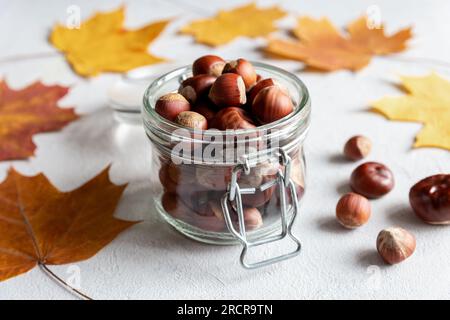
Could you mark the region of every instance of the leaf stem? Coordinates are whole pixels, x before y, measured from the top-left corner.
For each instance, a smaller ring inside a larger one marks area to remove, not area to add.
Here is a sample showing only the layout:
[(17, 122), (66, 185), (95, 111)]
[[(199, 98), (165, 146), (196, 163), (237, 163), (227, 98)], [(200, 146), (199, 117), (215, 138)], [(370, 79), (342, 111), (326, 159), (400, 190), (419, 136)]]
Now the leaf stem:
[(59, 56), (61, 56), (61, 53), (57, 51), (51, 51), (53, 52), (48, 51), (50, 52), (42, 52), (26, 54), (21, 54), (9, 56), (4, 57), (0, 58), (0, 64), (14, 62), (26, 60), (40, 59), (45, 58), (49, 58)]
[(79, 298), (85, 300), (93, 300), (93, 298), (92, 298), (73, 287), (71, 286), (66, 282), (49, 269), (44, 263), (39, 262), (39, 266), (42, 271), (53, 280), (55, 281), (65, 289)]

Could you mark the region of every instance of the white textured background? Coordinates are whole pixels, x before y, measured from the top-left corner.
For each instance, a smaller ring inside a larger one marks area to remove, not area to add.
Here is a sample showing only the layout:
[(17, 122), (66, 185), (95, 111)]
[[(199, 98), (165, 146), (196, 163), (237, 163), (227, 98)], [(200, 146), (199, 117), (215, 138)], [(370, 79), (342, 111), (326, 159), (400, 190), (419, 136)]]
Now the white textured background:
[[(23, 173), (30, 174), (42, 171), (62, 190), (71, 190), (89, 179), (110, 163), (112, 180), (117, 183), (130, 182), (116, 214), (133, 219), (147, 219), (143, 223), (125, 232), (92, 259), (77, 264), (81, 271), (81, 290), (97, 299), (190, 298), (256, 299), (343, 298), (450, 298), (450, 227), (431, 227), (420, 222), (411, 212), (407, 197), (410, 186), (420, 179), (439, 172), (450, 172), (450, 152), (436, 149), (410, 149), (414, 136), (420, 128), (419, 124), (390, 122), (378, 115), (367, 112), (369, 102), (388, 94), (401, 94), (392, 84), (398, 74), (426, 74), (433, 69), (450, 78), (450, 68), (426, 63), (418, 64), (376, 57), (369, 66), (356, 74), (345, 71), (323, 74), (299, 72), (301, 64), (280, 62), (281, 66), (298, 74), (309, 87), (313, 104), (313, 123), (307, 142), (308, 178), (307, 192), (299, 219), (294, 229), (303, 242), (303, 250), (300, 256), (289, 261), (255, 271), (243, 270), (238, 263), (239, 247), (217, 247), (200, 244), (184, 238), (159, 220), (151, 210), (149, 194), (149, 144), (141, 127), (116, 123), (107, 104), (106, 93), (109, 86), (118, 79), (118, 75), (103, 75), (87, 80), (78, 77), (70, 69), (62, 56), (0, 63), (0, 75), (14, 87), (19, 88), (41, 78), (46, 84), (61, 83), (74, 88), (60, 104), (74, 107), (83, 117), (60, 132), (36, 135), (34, 140), (37, 145), (36, 156), (28, 160), (0, 163), (0, 180), (4, 178), (8, 167), (13, 166)], [(365, 12), (369, 5), (378, 5), (390, 31), (413, 24), (415, 37), (410, 43), (411, 48), (398, 57), (450, 60), (450, 2), (434, 0), (370, 1), (279, 1), (280, 6), (293, 14), (279, 23), (285, 27), (294, 26), (294, 15), (327, 16), (340, 27)], [(194, 43), (191, 37), (176, 35), (178, 28), (191, 19), (213, 14), (219, 8), (234, 6), (245, 2), (208, 0), (206, 6), (198, 1), (125, 1), (127, 5), (126, 25), (132, 27), (165, 17), (177, 17), (151, 48), (155, 54), (175, 60), (191, 60), (200, 55), (213, 52), (229, 59), (240, 57), (259, 60), (264, 58), (257, 48), (264, 44), (263, 40), (240, 39), (214, 50)], [(375, 143), (369, 159), (385, 162), (394, 171), (397, 187), (383, 199), (373, 201), (373, 216), (365, 227), (352, 231), (343, 230), (334, 220), (334, 208), (339, 195), (347, 190), (347, 180), (355, 164), (343, 162), (338, 158), (344, 142), (349, 136), (361, 133), (369, 136)], [(56, 21), (65, 22), (67, 6), (74, 4), (79, 5), (84, 19), (97, 10), (114, 9), (124, 1), (75, 1), (10, 1), (0, 0), (0, 59), (24, 54), (54, 52), (46, 40), (50, 29)], [(0, 299), (73, 299), (71, 295), (59, 287), (37, 269), (0, 284)], [(417, 236), (417, 251), (406, 263), (392, 267), (385, 266), (375, 253), (375, 241), (379, 230), (392, 225), (404, 226)], [(68, 265), (51, 268), (66, 280), (69, 276)], [(277, 247), (268, 249), (266, 255), (275, 254)], [(274, 1), (258, 1), (263, 6)]]

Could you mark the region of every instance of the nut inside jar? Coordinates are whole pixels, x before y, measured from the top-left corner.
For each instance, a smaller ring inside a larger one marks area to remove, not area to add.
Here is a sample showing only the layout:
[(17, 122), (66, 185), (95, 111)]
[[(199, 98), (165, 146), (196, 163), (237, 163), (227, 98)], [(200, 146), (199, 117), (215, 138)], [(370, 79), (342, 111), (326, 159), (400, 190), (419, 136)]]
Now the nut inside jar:
[[(237, 243), (237, 239), (231, 234), (223, 208), (225, 197), (232, 226), (240, 232), (240, 221), (251, 237), (259, 238), (279, 230), (281, 205), (279, 177), (286, 173), (286, 166), (280, 163), (279, 150), (284, 149), (290, 160), (290, 174), (289, 181), (293, 182), (298, 199), (302, 198), (305, 186), (305, 167), (302, 143), (309, 126), (309, 97), (306, 89), (298, 78), (280, 69), (258, 63), (253, 64), (245, 62), (245, 71), (230, 64), (223, 75), (206, 68), (208, 84), (196, 83), (202, 68), (196, 68), (195, 79), (190, 80), (191, 68), (187, 67), (163, 76), (149, 87), (144, 98), (144, 121), (147, 133), (152, 143), (152, 148), (155, 183), (154, 194), (157, 210), (167, 222), (189, 237), (209, 243), (226, 244)], [(241, 194), (242, 209), (235, 200), (226, 198), (230, 191), (233, 171), (242, 161), (247, 156), (253, 159), (249, 168), (238, 172), (236, 182), (239, 190), (252, 190)], [(184, 100), (177, 96), (177, 109), (170, 109), (171, 102), (163, 104), (164, 114), (153, 108), (160, 98), (176, 90), (180, 96), (186, 95)], [(292, 210), (293, 200), (290, 193), (286, 193), (285, 199), (288, 208)], [(254, 83), (253, 74), (248, 65), (259, 75)], [(286, 95), (291, 102), (288, 106), (276, 104), (287, 101)], [(243, 80), (239, 78), (248, 73), (253, 75)], [(205, 61), (221, 61), (209, 57)], [(203, 89), (210, 85), (209, 94)], [(257, 106), (251, 106), (254, 100), (258, 101)], [(257, 86), (259, 81), (265, 81), (263, 85)], [(253, 87), (263, 93), (259, 98), (259, 93)], [(175, 114), (179, 109), (182, 116)], [(178, 79), (184, 79), (182, 86)], [(227, 156), (229, 150), (233, 156)], [(181, 109), (179, 100), (184, 105)], [(214, 85), (220, 79), (219, 85)]]

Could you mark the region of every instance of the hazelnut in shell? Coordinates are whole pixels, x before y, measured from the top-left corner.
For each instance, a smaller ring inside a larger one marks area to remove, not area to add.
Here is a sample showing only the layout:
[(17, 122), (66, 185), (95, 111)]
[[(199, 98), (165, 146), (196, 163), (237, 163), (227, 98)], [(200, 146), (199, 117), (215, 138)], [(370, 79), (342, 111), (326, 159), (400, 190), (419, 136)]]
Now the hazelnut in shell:
[(372, 145), (370, 140), (366, 137), (361, 135), (357, 135), (350, 138), (346, 143), (344, 147), (344, 155), (347, 159), (355, 161), (365, 158), (369, 154), (371, 150)]
[(385, 229), (379, 233), (377, 239), (377, 248), (378, 252), (384, 261), (389, 264), (395, 264), (399, 263), (403, 261), (409, 257), (414, 253), (416, 246), (416, 241), (415, 237), (411, 233), (406, 230), (402, 228), (396, 227)]
[(370, 203), (367, 198), (357, 194), (353, 193), (348, 193), (341, 197), (337, 204), (336, 209), (336, 217), (340, 224), (347, 228), (351, 229), (359, 227), (367, 223), (370, 217), (371, 213), (371, 207)]
[(167, 119), (173, 122), (180, 112), (187, 111), (191, 110), (190, 104), (181, 94), (177, 93), (169, 93), (160, 97), (157, 101), (155, 106), (155, 110), (158, 114)]
[(241, 76), (245, 84), (246, 89), (249, 90), (256, 83), (257, 79), (256, 72), (252, 64), (248, 61), (244, 59), (238, 59), (229, 62), (224, 66), (223, 73), (233, 73), (237, 74)]
[(246, 103), (246, 93), (245, 84), (241, 76), (233, 73), (225, 73), (216, 79), (211, 88), (209, 95), (210, 100), (217, 106), (221, 108), (232, 106), (238, 106), (242, 105)]
[(194, 61), (192, 69), (193, 69), (193, 75), (195, 76), (201, 74), (211, 75), (217, 77), (221, 75), (226, 62), (221, 58), (217, 56), (213, 55), (206, 55), (201, 57)]
[(270, 86), (261, 90), (255, 97), (251, 107), (252, 112), (255, 117), (263, 124), (270, 123), (278, 120), (290, 114), (294, 109), (293, 103), (289, 95), (284, 92), (280, 87), (276, 86)]

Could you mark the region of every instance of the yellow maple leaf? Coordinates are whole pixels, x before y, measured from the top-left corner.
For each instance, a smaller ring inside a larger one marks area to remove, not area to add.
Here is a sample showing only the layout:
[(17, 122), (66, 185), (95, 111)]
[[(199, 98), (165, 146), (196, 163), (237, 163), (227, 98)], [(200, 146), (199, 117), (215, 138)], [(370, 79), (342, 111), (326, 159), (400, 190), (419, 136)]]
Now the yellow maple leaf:
[(194, 36), (198, 42), (212, 46), (216, 46), (228, 43), (236, 38), (240, 36), (255, 37), (267, 35), (275, 30), (273, 22), (285, 16), (285, 12), (276, 6), (263, 9), (258, 8), (254, 2), (250, 4), (227, 11), (221, 10), (215, 17), (197, 20), (192, 22), (181, 29), (181, 33), (190, 34)]
[(291, 32), (297, 39), (284, 40), (286, 39), (271, 38), (265, 50), (269, 53), (286, 58), (302, 61), (308, 66), (325, 71), (332, 71), (340, 69), (347, 69), (355, 71), (365, 67), (370, 61), (373, 55), (382, 55), (401, 51), (406, 48), (406, 42), (411, 36), (411, 28), (403, 29), (391, 36), (386, 36), (383, 27), (371, 29), (367, 27), (367, 22), (365, 17), (359, 18), (348, 25), (348, 35), (341, 34), (331, 22), (327, 18), (315, 19), (308, 17), (301, 17), (298, 21), (297, 27)]
[(67, 59), (77, 73), (83, 76), (93, 76), (103, 72), (124, 72), (137, 67), (164, 61), (164, 59), (152, 55), (147, 52), (148, 46), (163, 30), (169, 21), (165, 20), (156, 22), (135, 30), (126, 30), (123, 26), (125, 11), (122, 6), (116, 10), (105, 13), (98, 13), (81, 24), (79, 29), (69, 29), (62, 25), (56, 25), (50, 35), (50, 42), (57, 48), (65, 53)]
[(450, 82), (436, 74), (432, 73), (431, 75), (420, 77), (401, 77), (402, 84), (404, 89), (408, 94), (400, 97), (386, 97), (379, 100), (372, 104), (372, 110), (382, 114), (387, 118), (393, 120), (419, 122), (423, 124), (423, 127), (416, 137), (414, 147), (435, 147), (450, 150)]

